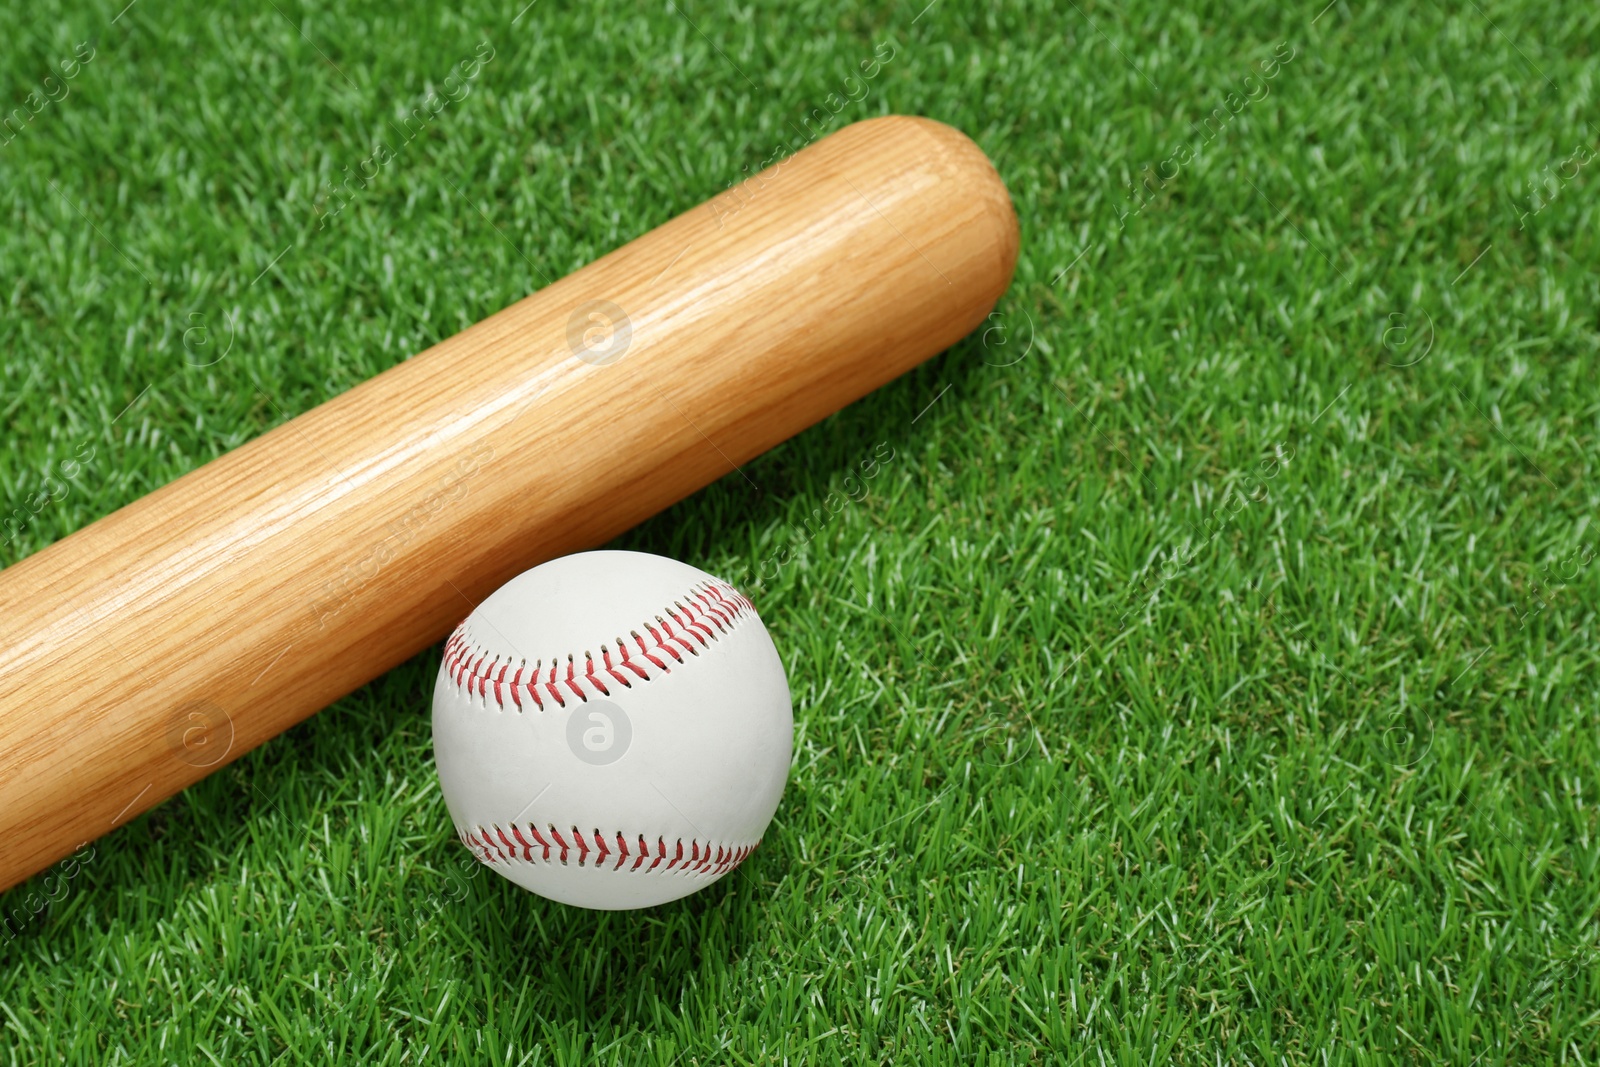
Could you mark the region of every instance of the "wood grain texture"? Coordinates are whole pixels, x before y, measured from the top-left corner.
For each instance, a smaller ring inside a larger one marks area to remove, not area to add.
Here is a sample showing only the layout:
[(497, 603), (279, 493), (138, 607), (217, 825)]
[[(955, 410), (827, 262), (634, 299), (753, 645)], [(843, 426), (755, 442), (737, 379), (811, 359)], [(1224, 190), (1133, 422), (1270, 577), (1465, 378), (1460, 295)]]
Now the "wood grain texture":
[[(686, 213), (553, 285), (0, 572), (0, 889), (22, 880), (428, 647), (503, 582), (542, 560), (601, 544), (947, 347), (980, 324), (1009, 283), (1017, 252), (1017, 221), (998, 174), (963, 134), (928, 120), (893, 117), (853, 124), (747, 181), (737, 201), (724, 197)], [(629, 339), (621, 359), (605, 364), (576, 356), (568, 335), (588, 334), (602, 354), (622, 336), (576, 310), (604, 300), (625, 312)]]

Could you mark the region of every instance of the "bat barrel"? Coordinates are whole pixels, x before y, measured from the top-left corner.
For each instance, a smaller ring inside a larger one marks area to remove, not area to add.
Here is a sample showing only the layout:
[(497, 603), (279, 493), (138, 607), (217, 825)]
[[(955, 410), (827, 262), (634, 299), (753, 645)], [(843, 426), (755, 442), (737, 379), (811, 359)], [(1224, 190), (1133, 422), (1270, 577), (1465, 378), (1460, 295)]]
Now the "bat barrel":
[(0, 572), (0, 890), (21, 881), (438, 641), (490, 591), (540, 561), (601, 544), (954, 343), (982, 322), (1010, 281), (1018, 246), (1017, 222), (1002, 182), (980, 150), (961, 133), (929, 120), (891, 116), (849, 126), (520, 302)]

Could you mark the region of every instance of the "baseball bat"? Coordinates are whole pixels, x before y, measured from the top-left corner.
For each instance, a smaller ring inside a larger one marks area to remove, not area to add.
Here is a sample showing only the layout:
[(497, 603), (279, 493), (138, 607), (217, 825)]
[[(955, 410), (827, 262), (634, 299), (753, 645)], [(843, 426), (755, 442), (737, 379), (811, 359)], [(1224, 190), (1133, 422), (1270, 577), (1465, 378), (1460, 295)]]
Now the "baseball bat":
[(954, 343), (982, 322), (1009, 283), (1019, 245), (1016, 219), (1004, 185), (982, 151), (961, 133), (930, 120), (893, 116), (850, 125), (544, 289), (0, 572), (0, 890), (30, 876), (435, 643), (491, 591), (537, 562), (601, 544)]

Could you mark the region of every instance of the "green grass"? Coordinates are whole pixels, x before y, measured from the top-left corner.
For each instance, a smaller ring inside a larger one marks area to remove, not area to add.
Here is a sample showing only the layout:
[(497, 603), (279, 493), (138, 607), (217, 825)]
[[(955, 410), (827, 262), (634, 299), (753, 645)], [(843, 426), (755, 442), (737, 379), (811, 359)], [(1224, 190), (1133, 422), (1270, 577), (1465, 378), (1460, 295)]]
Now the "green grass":
[[(0, 152), (2, 504), (30, 512), (0, 558), (7, 565), (485, 316), (723, 189), (885, 40), (896, 56), (836, 123), (895, 110), (960, 126), (996, 158), (1022, 219), (1022, 259), (988, 341), (976, 336), (747, 467), (672, 509), (618, 543), (685, 559), (747, 587), (784, 654), (796, 702), (797, 746), (789, 787), (765, 844), (740, 872), (693, 898), (641, 914), (594, 914), (551, 905), (462, 865), (432, 769), (427, 711), (435, 648), (98, 843), (57, 900), (0, 948), (0, 1063), (492, 1062), (497, 1063), (1595, 1063), (1600, 1060), (1600, 737), (1594, 459), (1600, 422), (1596, 167), (1582, 167), (1527, 218), (1536, 179), (1595, 142), (1597, 9), (1514, 2), (1157, 5), (817, 4), (580, 7), (425, 3), (317, 10), (286, 0), (217, 9), (145, 1), (57, 11), (11, 1), (0, 71), (8, 109), (87, 39), (96, 55)], [(362, 194), (319, 229), (319, 191), (486, 39), (496, 56)], [(1169, 155), (1283, 41), (1295, 55), (1145, 207), (1132, 211), (1125, 184)], [(866, 493), (809, 537), (801, 523), (881, 443), (893, 451)], [(760, 561), (807, 536), (798, 558), (758, 587)], [(8, 914), (42, 883), (0, 897)]]

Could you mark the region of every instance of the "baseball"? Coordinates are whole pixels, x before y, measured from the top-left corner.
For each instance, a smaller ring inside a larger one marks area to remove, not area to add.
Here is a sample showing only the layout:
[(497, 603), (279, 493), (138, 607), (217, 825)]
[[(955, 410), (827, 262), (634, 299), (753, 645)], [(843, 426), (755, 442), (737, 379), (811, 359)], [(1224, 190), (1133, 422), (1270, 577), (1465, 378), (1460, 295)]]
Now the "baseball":
[(523, 888), (562, 903), (608, 911), (646, 907), (683, 897), (718, 880), (742, 863), (759, 843), (782, 795), (792, 750), (792, 705), (782, 662), (752, 603), (732, 586), (687, 564), (644, 553), (598, 550), (557, 559), (520, 574), (481, 603), (448, 639), (433, 698), (433, 742), (443, 793), (458, 834), (479, 860)]

